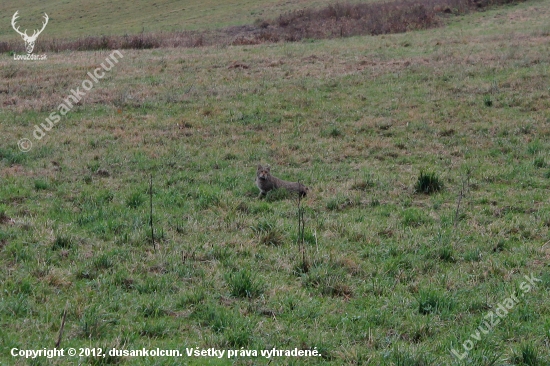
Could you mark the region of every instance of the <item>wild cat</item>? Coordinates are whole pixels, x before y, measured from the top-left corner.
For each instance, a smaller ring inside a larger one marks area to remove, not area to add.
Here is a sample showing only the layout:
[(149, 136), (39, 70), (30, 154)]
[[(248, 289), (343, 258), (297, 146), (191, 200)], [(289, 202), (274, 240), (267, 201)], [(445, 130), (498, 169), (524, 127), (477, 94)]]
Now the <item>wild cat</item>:
[(260, 191), (259, 198), (264, 196), (270, 191), (274, 189), (283, 188), (289, 191), (297, 193), (302, 197), (306, 195), (309, 189), (309, 188), (298, 182), (290, 182), (282, 180), (271, 175), (270, 170), (270, 166), (263, 167), (262, 165), (258, 165), (257, 171), (256, 184)]

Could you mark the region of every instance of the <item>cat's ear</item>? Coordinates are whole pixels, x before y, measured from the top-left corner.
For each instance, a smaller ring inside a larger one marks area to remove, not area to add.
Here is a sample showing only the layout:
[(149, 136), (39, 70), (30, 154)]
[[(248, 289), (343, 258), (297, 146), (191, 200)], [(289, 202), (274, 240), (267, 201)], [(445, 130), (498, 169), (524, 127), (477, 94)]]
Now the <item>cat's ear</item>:
[(258, 164), (257, 170), (261, 170), (263, 168), (261, 164)]
[(270, 165), (267, 165), (266, 169), (269, 173), (270, 171)]

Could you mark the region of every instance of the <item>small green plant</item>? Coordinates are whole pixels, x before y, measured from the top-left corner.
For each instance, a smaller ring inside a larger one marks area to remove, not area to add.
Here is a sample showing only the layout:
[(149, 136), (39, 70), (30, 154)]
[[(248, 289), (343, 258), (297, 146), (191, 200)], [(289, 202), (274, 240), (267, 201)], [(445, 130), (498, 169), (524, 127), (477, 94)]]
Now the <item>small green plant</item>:
[(271, 230), (266, 233), (262, 234), (259, 241), (261, 244), (268, 245), (277, 246), (281, 245), (284, 241), (284, 239), (283, 235), (276, 230)]
[(325, 129), (321, 131), (321, 136), (324, 137), (333, 138), (337, 138), (343, 136), (343, 133), (341, 129), (334, 125), (330, 125)]
[(443, 187), (443, 182), (435, 172), (427, 172), (421, 171), (418, 177), (417, 181), (415, 185), (415, 192), (418, 193), (431, 194), (440, 191)]
[(364, 179), (357, 181), (354, 182), (351, 187), (352, 190), (367, 191), (375, 187), (376, 186), (376, 182), (374, 178), (370, 175), (367, 175)]
[(533, 155), (534, 155), (538, 154), (542, 152), (544, 147), (543, 147), (542, 143), (538, 140), (535, 140), (528, 144), (527, 149), (528, 154)]
[(34, 182), (34, 186), (36, 190), (46, 190), (49, 188), (49, 184), (47, 181), (43, 180), (35, 180)]
[(350, 285), (346, 275), (343, 269), (339, 267), (332, 266), (325, 264), (321, 264), (316, 267), (312, 267), (306, 275), (302, 276), (302, 285), (307, 288), (316, 288), (323, 296), (340, 297), (349, 297), (353, 296), (353, 289)]
[(418, 227), (428, 222), (429, 222), (429, 218), (419, 209), (415, 208), (406, 208), (402, 213), (402, 222), (404, 226), (411, 227)]
[(225, 279), (230, 288), (231, 295), (236, 297), (249, 298), (253, 298), (259, 296), (263, 291), (262, 287), (263, 287), (253, 274), (247, 269), (244, 269), (239, 271), (226, 274)]
[(197, 307), (191, 315), (191, 319), (195, 319), (203, 326), (208, 326), (212, 328), (215, 332), (222, 332), (227, 329), (233, 325), (235, 321), (235, 317), (233, 313), (223, 307), (211, 303), (207, 303), (203, 306)]
[(27, 159), (27, 155), (24, 153), (14, 149), (14, 150), (2, 148), (0, 148), (0, 160), (4, 160), (9, 165), (14, 165), (23, 164)]
[(392, 355), (392, 359), (394, 360), (396, 366), (427, 366), (433, 364), (432, 362), (427, 359), (425, 355), (421, 354), (413, 354), (403, 350), (395, 349)]
[(97, 269), (98, 270), (111, 268), (113, 265), (112, 256), (109, 254), (105, 253), (101, 253), (93, 259), (92, 264), (93, 268)]
[(138, 310), (145, 318), (152, 318), (161, 317), (165, 315), (166, 315), (166, 310), (163, 309), (159, 302), (155, 301), (152, 302), (147, 304), (145, 304), (140, 306)]
[(152, 339), (163, 338), (167, 337), (170, 332), (170, 328), (167, 327), (164, 321), (158, 322), (156, 318), (154, 321), (149, 321), (144, 324), (138, 334), (143, 337), (147, 337)]
[(184, 293), (177, 303), (177, 306), (181, 308), (185, 308), (190, 305), (195, 305), (200, 303), (206, 299), (206, 295), (203, 289), (197, 289), (195, 288)]
[(450, 310), (454, 307), (454, 303), (452, 299), (443, 294), (442, 294), (437, 291), (429, 289), (420, 291), (416, 299), (418, 303), (418, 312), (423, 315), (426, 315), (432, 313), (440, 313), (445, 310)]
[(98, 339), (102, 337), (107, 330), (107, 326), (114, 323), (116, 321), (109, 320), (106, 318), (106, 314), (100, 310), (98, 306), (94, 305), (86, 309), (80, 319), (80, 323), (79, 336), (83, 338), (92, 339)]
[(488, 95), (487, 94), (484, 98), (484, 105), (487, 107), (491, 107), (493, 104), (493, 102), (490, 96)]
[(60, 236), (56, 236), (56, 237), (52, 245), (52, 250), (65, 249), (69, 249), (73, 244), (73, 240), (71, 237), (62, 235)]
[(135, 192), (128, 196), (126, 200), (126, 205), (131, 208), (137, 208), (140, 206), (145, 202), (145, 198), (142, 193), (138, 192)]
[(438, 258), (443, 261), (451, 263), (453, 263), (456, 261), (454, 251), (452, 247), (450, 246), (446, 246), (444, 247), (439, 249), (438, 254)]
[(239, 321), (231, 327), (227, 329), (224, 333), (224, 337), (226, 341), (229, 346), (235, 348), (246, 347), (250, 345), (252, 338), (252, 332), (247, 325), (247, 324), (242, 321)]
[(534, 160), (534, 162), (533, 163), (536, 168), (542, 168), (546, 167), (546, 162), (543, 156), (537, 156)]
[(256, 224), (250, 227), (254, 234), (258, 237), (261, 244), (277, 246), (281, 245), (284, 241), (284, 237), (282, 233), (278, 230), (275, 224), (263, 219)]
[(537, 349), (535, 346), (529, 343), (524, 343), (526, 344), (522, 344), (517, 352), (514, 352), (514, 363), (518, 365), (535, 366), (541, 365), (545, 364), (541, 358)]

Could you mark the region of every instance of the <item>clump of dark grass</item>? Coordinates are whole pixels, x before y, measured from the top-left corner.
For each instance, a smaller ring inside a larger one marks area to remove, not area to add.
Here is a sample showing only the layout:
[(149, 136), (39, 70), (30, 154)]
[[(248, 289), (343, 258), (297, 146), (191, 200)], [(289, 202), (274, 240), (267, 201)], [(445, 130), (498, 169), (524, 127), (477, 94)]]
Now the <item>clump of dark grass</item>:
[(404, 226), (409, 227), (418, 227), (423, 225), (429, 222), (430, 218), (423, 213), (420, 209), (414, 208), (406, 208), (402, 213), (402, 222)]
[(107, 318), (106, 314), (97, 306), (91, 306), (85, 310), (83, 314), (80, 319), (79, 330), (79, 336), (83, 338), (94, 339), (98, 339), (102, 337), (107, 330), (109, 325), (116, 323), (116, 321)]
[(426, 290), (420, 291), (416, 299), (418, 303), (418, 312), (424, 315), (432, 313), (440, 313), (447, 310), (451, 310), (454, 306), (454, 301), (449, 297), (435, 290)]
[(46, 190), (49, 188), (49, 184), (47, 181), (38, 179), (40, 180), (35, 180), (34, 183), (35, 190)]
[(321, 136), (335, 138), (343, 136), (343, 134), (342, 130), (335, 126), (333, 126), (329, 128), (323, 131), (322, 130)]
[(344, 297), (348, 298), (353, 296), (353, 289), (347, 282), (348, 280), (346, 275), (342, 269), (330, 267), (325, 265), (321, 265), (309, 271), (309, 273), (302, 278), (302, 283), (304, 287), (317, 289), (322, 295), (334, 297)]
[(543, 156), (539, 156), (535, 158), (533, 163), (536, 168), (543, 168), (547, 165), (545, 160)]
[(197, 307), (191, 315), (191, 318), (197, 320), (201, 326), (209, 326), (216, 332), (221, 332), (230, 327), (234, 324), (234, 314), (230, 311), (220, 306), (211, 303), (207, 303), (203, 306)]
[(200, 303), (206, 299), (206, 295), (203, 289), (197, 289), (195, 288), (184, 293), (177, 303), (177, 306), (181, 308), (185, 308), (189, 306), (190, 305), (196, 305)]
[(142, 205), (145, 201), (145, 197), (139, 192), (135, 192), (133, 193), (127, 197), (126, 201), (126, 205), (131, 208), (137, 208)]
[(153, 301), (153, 302), (146, 304), (141, 305), (138, 310), (140, 314), (147, 318), (152, 318), (161, 317), (165, 315), (166, 315), (167, 311), (161, 306), (159, 302)]
[(18, 165), (22, 164), (27, 160), (27, 156), (25, 153), (12, 149), (0, 148), (0, 161), (4, 161), (9, 165)]
[(52, 245), (52, 250), (65, 249), (69, 249), (74, 243), (74, 242), (73, 238), (69, 236), (59, 235), (57, 235)]
[(238, 348), (243, 347), (247, 347), (251, 343), (252, 339), (252, 335), (251, 330), (244, 326), (237, 326), (229, 329), (224, 333), (224, 337), (229, 347)]
[(259, 239), (259, 243), (266, 245), (278, 246), (284, 243), (284, 237), (282, 233), (278, 230), (275, 224), (270, 222), (266, 220), (260, 220), (258, 223), (250, 227), (250, 228)]
[(376, 183), (374, 179), (370, 177), (366, 177), (365, 179), (357, 181), (354, 182), (350, 188), (353, 190), (366, 191), (375, 187)]
[(513, 360), (515, 364), (520, 365), (532, 366), (536, 366), (546, 364), (542, 359), (537, 348), (533, 345), (529, 343), (523, 343), (520, 347), (514, 354)]
[(171, 332), (170, 328), (167, 325), (165, 321), (149, 321), (144, 323), (139, 332), (139, 336), (146, 337), (153, 339), (164, 338), (168, 336)]
[(427, 172), (421, 171), (418, 177), (417, 181), (415, 185), (415, 192), (418, 193), (430, 194), (438, 192), (443, 188), (443, 183), (441, 179), (435, 172)]
[(226, 274), (225, 278), (230, 290), (232, 296), (244, 298), (253, 298), (259, 296), (263, 291), (263, 286), (256, 277), (253, 273), (246, 269), (244, 269), (239, 271)]
[(456, 261), (454, 249), (450, 246), (446, 246), (441, 248), (437, 251), (437, 258), (443, 261), (451, 263), (457, 262)]

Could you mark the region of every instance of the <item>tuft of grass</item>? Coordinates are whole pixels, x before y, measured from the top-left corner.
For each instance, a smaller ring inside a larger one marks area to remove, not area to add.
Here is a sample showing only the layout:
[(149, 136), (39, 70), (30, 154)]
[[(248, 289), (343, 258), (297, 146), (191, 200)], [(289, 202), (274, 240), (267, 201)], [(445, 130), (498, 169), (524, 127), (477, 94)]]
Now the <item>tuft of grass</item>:
[(430, 313), (440, 314), (445, 311), (452, 310), (455, 305), (453, 299), (437, 291), (432, 289), (427, 290), (421, 290), (418, 294), (416, 299), (418, 303), (418, 312), (423, 315), (432, 314)]
[(79, 323), (79, 335), (81, 338), (92, 339), (99, 339), (103, 337), (108, 330), (108, 327), (116, 323), (116, 321), (108, 319), (106, 313), (100, 309), (97, 305), (92, 305), (85, 309), (84, 313), (81, 317)]
[(227, 329), (231, 327), (235, 322), (235, 315), (230, 311), (218, 305), (209, 302), (202, 306), (196, 308), (191, 315), (191, 319), (196, 319), (200, 325), (204, 326), (208, 326), (216, 332), (222, 332)]
[(335, 138), (343, 136), (343, 131), (337, 127), (335, 126), (333, 126), (324, 131), (323, 131), (321, 135), (324, 137), (328, 137)]
[(202, 302), (207, 299), (204, 289), (200, 288), (199, 289), (195, 288), (195, 289), (185, 292), (177, 302), (177, 306), (181, 308), (185, 308), (190, 305), (196, 305)]
[(257, 223), (249, 228), (253, 231), (253, 232), (259, 239), (259, 243), (266, 245), (278, 246), (284, 244), (284, 235), (277, 229), (276, 224), (264, 219), (257, 221)]
[[(316, 288), (322, 295), (334, 297), (344, 297), (348, 298), (353, 296), (353, 289), (348, 283), (347, 277), (341, 270), (323, 265), (308, 271), (307, 275), (302, 278), (303, 284), (306, 288)], [(298, 267), (297, 273), (302, 273)]]
[(35, 190), (45, 190), (49, 189), (49, 184), (47, 181), (43, 180), (35, 180), (34, 182), (34, 186)]
[(139, 313), (143, 315), (143, 317), (148, 318), (155, 318), (164, 316), (167, 312), (161, 305), (158, 301), (153, 301), (153, 302), (146, 304), (141, 305), (138, 310)]
[(108, 269), (114, 266), (113, 262), (112, 257), (110, 254), (106, 253), (102, 253), (97, 256), (93, 258), (92, 264), (93, 268), (98, 270), (107, 269)]
[(443, 183), (440, 177), (434, 172), (427, 172), (421, 171), (417, 179), (415, 186), (415, 192), (418, 193), (430, 194), (435, 193), (441, 191), (443, 187)]
[(167, 327), (166, 322), (162, 321), (158, 321), (157, 319), (153, 319), (146, 322), (142, 325), (138, 333), (142, 337), (146, 337), (152, 339), (159, 339), (166, 338), (171, 332), (171, 328)]
[(12, 166), (13, 165), (20, 165), (26, 162), (27, 160), (27, 156), (26, 154), (15, 149), (0, 148), (0, 160), (5, 161), (8, 165)]
[(232, 296), (244, 298), (254, 298), (258, 296), (263, 293), (263, 286), (256, 276), (250, 271), (246, 269), (242, 269), (242, 270), (225, 274), (225, 279), (230, 289), (230, 292)]
[(543, 360), (536, 346), (530, 343), (525, 343), (520, 346), (518, 350), (514, 352), (513, 362), (518, 365), (533, 366), (541, 366), (546, 364)]
[(423, 211), (417, 208), (408, 208), (401, 212), (402, 220), (402, 224), (407, 227), (418, 227), (423, 225), (429, 222), (431, 220), (423, 212)]
[(224, 333), (224, 338), (228, 346), (233, 348), (237, 348), (246, 347), (250, 345), (253, 340), (253, 332), (244, 322), (240, 321), (228, 328)]
[(283, 244), (284, 242), (284, 237), (280, 232), (275, 229), (273, 229), (261, 235), (259, 241), (262, 244), (267, 245), (278, 246)]
[(52, 244), (52, 250), (64, 249), (68, 249), (72, 247), (74, 243), (74, 239), (72, 237), (63, 235), (57, 235), (55, 239)]
[(543, 168), (547, 166), (545, 159), (543, 156), (538, 156), (534, 159), (533, 164), (536, 168)]
[(127, 197), (126, 201), (126, 205), (127, 207), (135, 209), (141, 206), (145, 201), (145, 196), (140, 192), (134, 192)]
[(456, 262), (454, 249), (450, 246), (446, 246), (444, 247), (439, 249), (438, 254), (438, 258), (443, 261), (447, 262), (452, 263)]
[(407, 351), (396, 349), (392, 354), (393, 364), (397, 366), (428, 366), (433, 364), (433, 361), (431, 361), (423, 354), (417, 354)]

